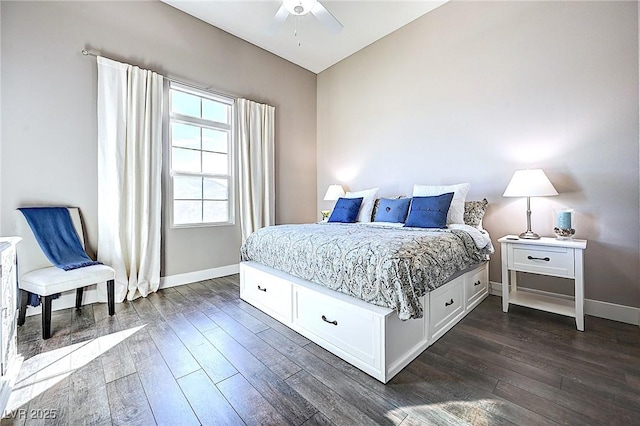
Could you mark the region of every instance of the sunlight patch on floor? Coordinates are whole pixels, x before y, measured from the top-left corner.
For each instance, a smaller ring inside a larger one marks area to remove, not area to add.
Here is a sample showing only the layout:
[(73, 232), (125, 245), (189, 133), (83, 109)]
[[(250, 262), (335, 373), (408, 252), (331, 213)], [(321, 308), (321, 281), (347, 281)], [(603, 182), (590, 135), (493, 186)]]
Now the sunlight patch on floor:
[(14, 411), (67, 377), (78, 369), (84, 366), (141, 329), (147, 324), (121, 331), (40, 354), (30, 358), (23, 362), (21, 369), (5, 410), (4, 414)]

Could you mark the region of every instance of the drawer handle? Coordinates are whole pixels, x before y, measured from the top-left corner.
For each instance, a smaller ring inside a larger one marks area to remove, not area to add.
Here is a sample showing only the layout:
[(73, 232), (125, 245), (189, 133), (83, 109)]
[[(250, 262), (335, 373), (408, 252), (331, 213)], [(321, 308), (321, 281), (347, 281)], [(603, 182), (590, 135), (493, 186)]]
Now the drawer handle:
[(337, 320), (329, 321), (324, 314), (323, 316), (322, 314), (322, 320), (330, 324), (332, 324), (336, 326), (338, 325), (338, 324)]
[(481, 281), (479, 280), (473, 284), (475, 285), (473, 286), (476, 286), (481, 285)]
[(258, 290), (265, 292), (268, 290), (265, 288), (263, 288), (259, 285), (257, 286)]
[(451, 298), (449, 302), (445, 302), (445, 306), (449, 306), (453, 304), (454, 302), (453, 298), (452, 300)]
[(537, 257), (534, 257), (529, 255), (527, 258), (529, 260), (535, 260), (550, 261), (550, 258), (548, 257), (541, 258)]

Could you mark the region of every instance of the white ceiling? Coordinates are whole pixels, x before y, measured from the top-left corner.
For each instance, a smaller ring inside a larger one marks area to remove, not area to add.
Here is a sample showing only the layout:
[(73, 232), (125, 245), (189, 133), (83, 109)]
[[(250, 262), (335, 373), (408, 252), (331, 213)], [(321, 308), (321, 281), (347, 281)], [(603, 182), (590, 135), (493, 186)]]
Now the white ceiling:
[(310, 14), (298, 17), (297, 30), (299, 36), (295, 37), (296, 17), (290, 15), (276, 34), (269, 34), (267, 30), (282, 2), (277, 0), (234, 0), (199, 1), (163, 0), (163, 2), (290, 61), (313, 72), (318, 73), (439, 6), (448, 0), (416, 0), (412, 1), (396, 0), (351, 1), (347, 0), (321, 0), (322, 4), (343, 24), (344, 28), (339, 34), (333, 34), (320, 24), (314, 16)]

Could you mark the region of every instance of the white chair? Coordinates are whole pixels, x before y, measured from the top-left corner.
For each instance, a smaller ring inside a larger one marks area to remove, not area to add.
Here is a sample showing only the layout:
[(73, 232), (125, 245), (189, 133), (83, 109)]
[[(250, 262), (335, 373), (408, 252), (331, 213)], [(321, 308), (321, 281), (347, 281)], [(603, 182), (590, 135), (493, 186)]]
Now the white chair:
[[(22, 241), (17, 247), (18, 275), (18, 286), (20, 290), (20, 310), (18, 320), (18, 325), (23, 325), (25, 321), (28, 292), (35, 293), (41, 297), (42, 311), (42, 333), (43, 339), (48, 339), (51, 335), (51, 308), (52, 296), (65, 291), (76, 290), (76, 310), (81, 308), (84, 287), (103, 282), (107, 282), (108, 301), (108, 309), (109, 315), (113, 315), (115, 311), (114, 280), (115, 276), (115, 269), (105, 265), (94, 265), (67, 271), (56, 267), (50, 262), (41, 249), (24, 215), (17, 209), (15, 213), (16, 229), (18, 236), (22, 237)], [(85, 247), (84, 237), (80, 215), (78, 208), (68, 208), (70, 216), (83, 248)]]

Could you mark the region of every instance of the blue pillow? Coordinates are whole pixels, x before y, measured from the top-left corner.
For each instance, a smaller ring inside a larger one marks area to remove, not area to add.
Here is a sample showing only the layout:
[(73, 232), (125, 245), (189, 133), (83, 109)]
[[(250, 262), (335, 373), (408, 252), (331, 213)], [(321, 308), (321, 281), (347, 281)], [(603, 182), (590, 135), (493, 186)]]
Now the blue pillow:
[(410, 198), (390, 199), (381, 198), (379, 201), (378, 206), (374, 220), (376, 222), (386, 222), (401, 223), (405, 221), (408, 212), (411, 199)]
[(358, 198), (339, 198), (327, 222), (351, 223), (355, 223), (364, 197)]
[(452, 192), (436, 196), (413, 197), (411, 204), (411, 208), (408, 217), (404, 226), (407, 227), (433, 228), (446, 228), (447, 215), (454, 193)]

